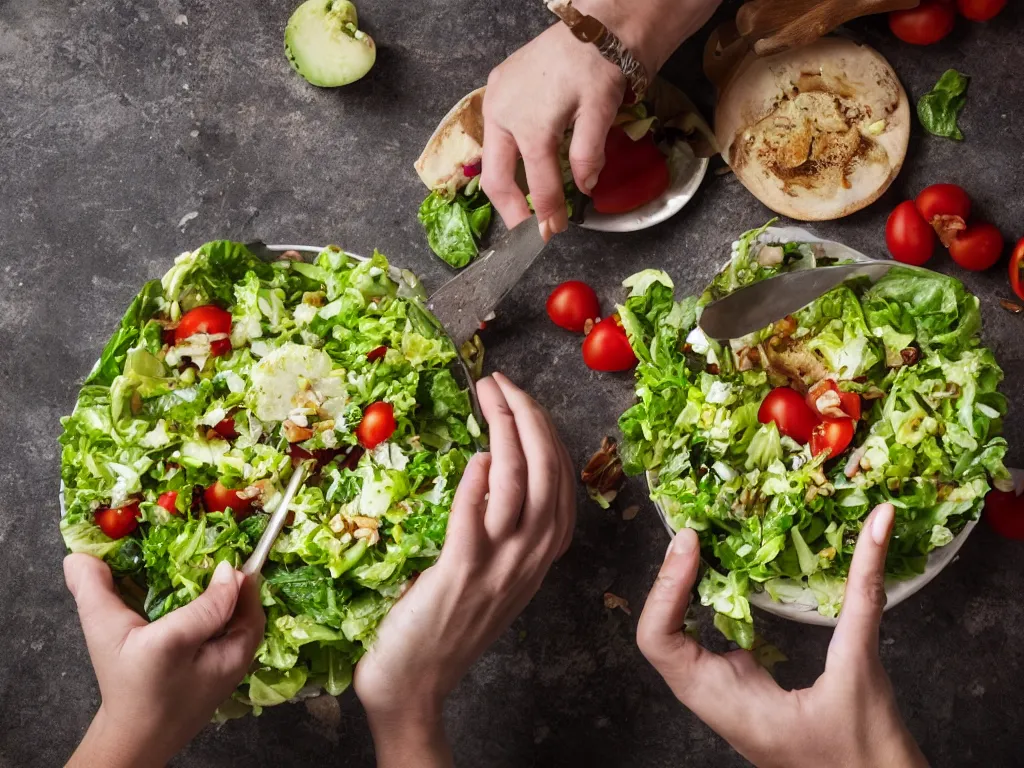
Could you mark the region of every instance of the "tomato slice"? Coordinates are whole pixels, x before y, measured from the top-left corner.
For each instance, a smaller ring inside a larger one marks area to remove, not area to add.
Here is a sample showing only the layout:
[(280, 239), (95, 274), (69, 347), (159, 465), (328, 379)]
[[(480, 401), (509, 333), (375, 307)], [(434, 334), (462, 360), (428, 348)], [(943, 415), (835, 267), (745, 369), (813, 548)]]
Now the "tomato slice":
[(397, 426), (393, 406), (389, 403), (380, 401), (367, 406), (356, 432), (357, 437), (361, 445), (367, 449), (372, 449), (389, 439), (395, 431)]
[(168, 491), (160, 495), (156, 503), (170, 514), (175, 515), (178, 513), (176, 503), (178, 495), (178, 491), (172, 490), (173, 491)]
[(583, 359), (586, 365), (593, 370), (605, 372), (616, 372), (628, 370), (637, 365), (637, 361), (618, 315), (616, 314), (603, 319), (595, 325), (584, 341), (582, 348)]
[(203, 496), (204, 504), (208, 512), (222, 512), (230, 510), (236, 518), (240, 520), (249, 516), (252, 512), (252, 500), (240, 498), (237, 490), (228, 488), (219, 480), (204, 490)]
[(633, 141), (620, 126), (613, 126), (609, 131), (605, 146), (605, 164), (591, 193), (594, 210), (603, 214), (613, 214), (631, 211), (655, 199), (665, 192), (671, 182), (667, 159), (658, 148), (650, 132), (638, 141)]
[(1024, 497), (1012, 492), (993, 490), (986, 496), (984, 514), (989, 525), (998, 533), (1007, 538), (1024, 541)]
[(238, 434), (233, 416), (227, 416), (213, 427), (213, 430), (226, 440), (232, 439), (238, 436)]
[(138, 520), (141, 516), (141, 511), (138, 502), (133, 502), (118, 508), (103, 507), (95, 513), (95, 522), (108, 537), (114, 539), (120, 539), (134, 532), (138, 526)]
[(386, 355), (388, 348), (386, 345), (381, 345), (367, 353), (367, 360), (371, 362), (381, 359)]
[(811, 410), (820, 418), (837, 418), (837, 414), (822, 413), (818, 406), (820, 399), (829, 392), (834, 392), (839, 400), (838, 407), (844, 414), (855, 421), (859, 420), (861, 416), (861, 399), (857, 393), (841, 391), (834, 380), (824, 379), (813, 386), (808, 393), (806, 401)]
[(1024, 239), (1021, 239), (1017, 244), (1012, 255), (1009, 267), (1009, 277), (1012, 288), (1014, 292), (1020, 299), (1024, 300)]
[(855, 430), (855, 422), (851, 419), (826, 419), (813, 428), (810, 442), (812, 455), (816, 456), (827, 450), (830, 458), (835, 458), (848, 448), (854, 436)]
[(789, 387), (777, 387), (770, 392), (762, 402), (758, 412), (758, 421), (763, 424), (774, 422), (781, 433), (802, 444), (807, 444), (810, 440), (818, 418), (801, 395)]
[[(211, 335), (230, 334), (232, 319), (230, 313), (214, 305), (204, 305), (191, 310), (182, 317), (175, 331), (175, 343), (180, 344), (193, 335), (202, 333)], [(231, 350), (230, 339), (221, 339), (211, 342), (211, 355), (218, 356), (228, 354)]]

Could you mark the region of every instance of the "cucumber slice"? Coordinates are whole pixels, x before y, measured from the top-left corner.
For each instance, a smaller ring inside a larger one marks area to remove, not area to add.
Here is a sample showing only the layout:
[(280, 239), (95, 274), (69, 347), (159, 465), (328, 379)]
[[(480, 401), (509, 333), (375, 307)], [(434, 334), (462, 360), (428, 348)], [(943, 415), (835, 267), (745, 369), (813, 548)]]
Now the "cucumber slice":
[(310, 83), (320, 87), (337, 87), (352, 83), (366, 75), (375, 63), (376, 51), (373, 39), (357, 28), (358, 21), (356, 7), (348, 0), (307, 0), (294, 11), (285, 28), (285, 50), (292, 67)]

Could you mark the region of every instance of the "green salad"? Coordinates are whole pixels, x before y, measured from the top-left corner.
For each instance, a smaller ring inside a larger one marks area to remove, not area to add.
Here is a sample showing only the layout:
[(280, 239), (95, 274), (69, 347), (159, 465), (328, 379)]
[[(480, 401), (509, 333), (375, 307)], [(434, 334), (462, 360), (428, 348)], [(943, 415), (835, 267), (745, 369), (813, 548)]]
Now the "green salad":
[(67, 548), (102, 558), (112, 567), (127, 598), (137, 591), (137, 607), (153, 621), (201, 595), (220, 560), (241, 566), (259, 539), (297, 461), (315, 461), (315, 471), (290, 506), (292, 514), (263, 571), (261, 598), (267, 614), (266, 633), (252, 668), (221, 717), (276, 704), (322, 689), (336, 696), (350, 684), (353, 666), (410, 577), (428, 567), (439, 555), (456, 486), (481, 436), (468, 392), (456, 374), (456, 349), (420, 307), (413, 282), (396, 283), (382, 254), (362, 262), (331, 246), (310, 263), (288, 260), (263, 262), (238, 243), (217, 241), (180, 256), (163, 279), (145, 284), (83, 385), (73, 414), (63, 419), (61, 467), (65, 510), (60, 526)]
[(652, 499), (664, 509), (672, 527), (697, 530), (707, 568), (698, 587), (702, 605), (713, 607), (718, 630), (743, 647), (751, 647), (755, 636), (748, 598), (753, 590), (764, 590), (776, 601), (800, 603), (830, 617), (838, 616), (855, 542), (865, 517), (878, 503), (891, 502), (897, 511), (886, 567), (888, 577), (907, 578), (922, 572), (929, 552), (947, 544), (979, 513), (991, 485), (1008, 489), (1011, 480), (1003, 462), (1007, 442), (1000, 436), (1007, 401), (997, 390), (1003, 374), (991, 351), (981, 345), (979, 302), (955, 279), (921, 270), (895, 268), (879, 281), (855, 280), (836, 288), (796, 314), (750, 336), (720, 346), (695, 327), (703, 306), (735, 290), (786, 270), (812, 268), (830, 262), (814, 244), (766, 240), (765, 228), (746, 233), (735, 245), (731, 261), (702, 296), (676, 300), (669, 276), (650, 269), (626, 280), (630, 295), (618, 311), (639, 364), (636, 373), (637, 403), (620, 417), (621, 457), (627, 474), (652, 473)]

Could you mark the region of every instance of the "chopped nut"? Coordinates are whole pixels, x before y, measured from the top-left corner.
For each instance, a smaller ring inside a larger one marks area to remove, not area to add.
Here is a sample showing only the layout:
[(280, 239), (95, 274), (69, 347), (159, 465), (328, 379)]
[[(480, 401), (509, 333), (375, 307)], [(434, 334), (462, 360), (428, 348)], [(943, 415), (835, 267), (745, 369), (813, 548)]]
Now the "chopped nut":
[(356, 540), (366, 539), (371, 546), (376, 544), (381, 540), (378, 532), (376, 529), (360, 528), (355, 531), (353, 535)]
[(328, 523), (330, 530), (336, 534), (340, 534), (348, 532), (349, 526), (349, 521), (347, 520), (339, 513), (332, 517)]
[(302, 303), (317, 307), (321, 307), (324, 305), (324, 301), (326, 297), (325, 293), (321, 291), (317, 291), (315, 292), (304, 292), (302, 298)]
[(1014, 314), (1021, 314), (1024, 310), (1024, 306), (1012, 301), (1006, 300), (1005, 299), (1000, 301), (1000, 305), (1006, 310)]
[(301, 254), (294, 250), (289, 250), (282, 253), (278, 258), (279, 260), (286, 261), (291, 261), (300, 262), (303, 260)]
[(917, 349), (913, 347), (909, 347), (902, 350), (900, 353), (903, 364), (909, 366), (913, 365), (919, 360), (919, 353)]
[(352, 523), (359, 529), (370, 529), (377, 530), (379, 526), (379, 520), (375, 518), (360, 516), (355, 516), (351, 518)]
[(313, 437), (313, 430), (307, 427), (300, 427), (290, 420), (285, 420), (282, 425), (285, 436), (289, 443), (293, 443), (302, 442)]
[(610, 592), (606, 592), (604, 595), (604, 607), (609, 610), (619, 609), (628, 615), (632, 615), (632, 613), (627, 600)]
[(634, 519), (638, 514), (640, 510), (639, 505), (631, 505), (622, 511), (622, 519), (625, 521), (630, 521)]
[(316, 433), (334, 430), (335, 426), (335, 422), (331, 419), (327, 419), (318, 422), (313, 425), (313, 429)]
[(760, 351), (755, 347), (751, 347), (747, 346), (740, 349), (737, 354), (738, 371), (742, 372), (755, 369), (760, 366), (761, 358)]
[(775, 324), (775, 330), (778, 335), (784, 338), (791, 336), (795, 333), (798, 327), (797, 320), (791, 314), (782, 319)]
[(581, 478), (592, 498), (598, 494), (609, 502), (613, 500), (624, 479), (624, 475), (621, 461), (617, 455), (617, 450), (616, 442), (607, 436), (602, 442), (600, 450), (593, 455), (581, 473)]

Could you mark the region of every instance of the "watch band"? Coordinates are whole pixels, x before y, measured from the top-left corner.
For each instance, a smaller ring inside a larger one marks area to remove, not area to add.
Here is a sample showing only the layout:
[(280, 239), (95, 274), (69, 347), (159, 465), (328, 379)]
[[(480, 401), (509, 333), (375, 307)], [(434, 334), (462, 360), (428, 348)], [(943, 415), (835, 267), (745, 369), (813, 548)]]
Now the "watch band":
[(615, 34), (605, 27), (603, 23), (591, 16), (583, 14), (573, 7), (571, 0), (547, 0), (547, 8), (570, 28), (575, 37), (583, 42), (595, 45), (603, 57), (621, 70), (638, 100), (646, 93), (650, 83), (650, 78), (645, 68)]

